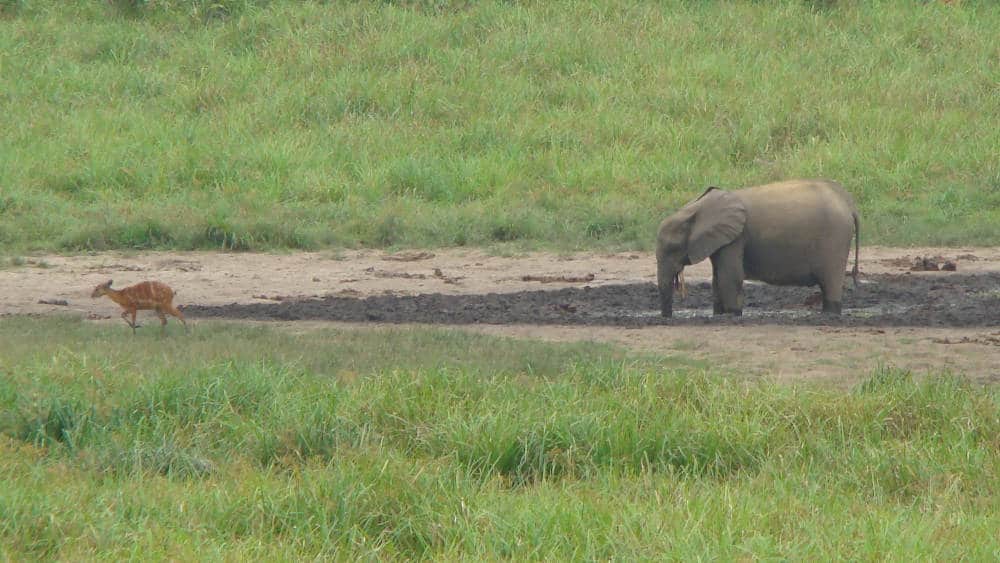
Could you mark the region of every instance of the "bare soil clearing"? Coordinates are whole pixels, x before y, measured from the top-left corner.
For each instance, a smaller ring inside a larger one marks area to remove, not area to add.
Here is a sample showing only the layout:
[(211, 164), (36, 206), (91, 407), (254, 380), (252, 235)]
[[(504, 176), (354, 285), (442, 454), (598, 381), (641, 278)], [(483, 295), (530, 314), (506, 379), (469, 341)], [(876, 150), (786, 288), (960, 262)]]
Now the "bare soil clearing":
[[(690, 296), (675, 305), (675, 319), (662, 319), (656, 309), (655, 260), (650, 253), (572, 254), (532, 253), (505, 257), (474, 250), (440, 250), (417, 252), (346, 251), (341, 253), (241, 254), (205, 252), (36, 256), (0, 272), (0, 315), (70, 313), (94, 319), (118, 318), (117, 307), (109, 301), (88, 298), (93, 286), (113, 278), (117, 287), (152, 278), (167, 283), (178, 292), (175, 301), (189, 318), (284, 321), (312, 325), (312, 321), (336, 321), (349, 328), (405, 324), (455, 326), (487, 333), (558, 341), (579, 340), (609, 341), (646, 352), (693, 357), (745, 372), (780, 377), (845, 379), (863, 376), (880, 363), (926, 372), (953, 371), (984, 381), (1000, 381), (1000, 248), (867, 248), (861, 248), (861, 285), (855, 290), (848, 281), (842, 318), (818, 314), (817, 288), (777, 287), (748, 282), (744, 318), (711, 316), (710, 267), (708, 260), (685, 270)], [(954, 263), (956, 271), (926, 269), (930, 263)]]

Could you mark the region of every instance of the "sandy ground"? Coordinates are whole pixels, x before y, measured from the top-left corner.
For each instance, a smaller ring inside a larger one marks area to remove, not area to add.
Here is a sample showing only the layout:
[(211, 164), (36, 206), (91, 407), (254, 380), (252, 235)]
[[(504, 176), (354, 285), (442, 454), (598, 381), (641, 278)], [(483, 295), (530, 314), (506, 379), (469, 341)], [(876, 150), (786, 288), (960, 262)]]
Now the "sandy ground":
[[(575, 254), (530, 253), (503, 257), (476, 250), (435, 250), (402, 252), (358, 251), (277, 254), (193, 252), (104, 253), (74, 256), (29, 256), (0, 270), (0, 314), (69, 314), (97, 320), (117, 319), (119, 308), (108, 299), (90, 299), (92, 287), (111, 278), (118, 288), (147, 279), (161, 280), (177, 290), (176, 304), (214, 305), (267, 302), (332, 295), (360, 297), (384, 294), (478, 294), (655, 281), (655, 260), (651, 253)], [(605, 326), (480, 325), (460, 327), (478, 332), (555, 341), (608, 341), (644, 352), (691, 357), (743, 372), (781, 378), (818, 378), (834, 382), (855, 380), (880, 365), (902, 367), (918, 373), (951, 371), (985, 382), (1000, 382), (1000, 327), (965, 328), (784, 326), (657, 326), (631, 329)], [(861, 271), (865, 274), (908, 272), (916, 256), (928, 256), (955, 261), (960, 273), (1000, 272), (1000, 248), (892, 248), (866, 247), (862, 249)], [(684, 271), (689, 283), (711, 279), (710, 263), (706, 261)], [(324, 323), (363, 329), (377, 324)], [(538, 282), (532, 278), (567, 278), (575, 281)], [(913, 275), (948, 276), (948, 272), (926, 272)]]

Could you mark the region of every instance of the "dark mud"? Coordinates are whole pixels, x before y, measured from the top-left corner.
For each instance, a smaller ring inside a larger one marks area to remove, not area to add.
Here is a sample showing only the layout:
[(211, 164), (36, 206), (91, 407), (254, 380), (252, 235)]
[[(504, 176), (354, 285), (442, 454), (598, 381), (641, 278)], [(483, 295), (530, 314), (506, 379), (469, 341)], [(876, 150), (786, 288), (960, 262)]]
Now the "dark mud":
[(713, 316), (710, 283), (690, 283), (688, 299), (674, 302), (674, 319), (659, 316), (657, 291), (653, 283), (470, 295), (425, 294), (408, 296), (386, 294), (364, 298), (332, 296), (267, 303), (184, 307), (184, 312), (191, 317), (267, 320), (314, 320), (358, 322), (449, 324), (506, 324), (639, 326), (701, 324), (962, 327), (1000, 326), (1000, 273), (962, 274), (944, 272), (931, 274), (900, 274), (864, 276), (860, 288), (845, 287), (842, 317), (819, 314), (817, 288), (779, 287), (750, 282), (745, 285), (744, 317)]

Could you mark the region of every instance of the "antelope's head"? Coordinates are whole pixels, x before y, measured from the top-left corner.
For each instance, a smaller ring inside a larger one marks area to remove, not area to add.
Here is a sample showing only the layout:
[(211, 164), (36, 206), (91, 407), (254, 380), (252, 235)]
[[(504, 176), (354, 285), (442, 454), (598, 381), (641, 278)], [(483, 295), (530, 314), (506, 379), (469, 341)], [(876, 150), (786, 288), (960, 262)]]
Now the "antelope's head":
[(110, 290), (111, 285), (113, 282), (113, 280), (108, 280), (108, 281), (95, 287), (91, 295), (92, 298), (97, 298), (107, 294)]

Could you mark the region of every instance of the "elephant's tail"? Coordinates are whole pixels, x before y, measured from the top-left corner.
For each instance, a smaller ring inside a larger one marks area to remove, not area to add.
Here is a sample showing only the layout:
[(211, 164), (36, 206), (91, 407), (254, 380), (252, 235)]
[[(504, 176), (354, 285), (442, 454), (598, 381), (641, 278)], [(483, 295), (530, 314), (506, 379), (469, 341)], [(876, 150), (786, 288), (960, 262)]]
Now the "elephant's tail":
[(859, 214), (856, 210), (852, 215), (853, 216), (855, 231), (855, 260), (852, 274), (855, 290), (858, 286), (859, 264), (860, 227)]

